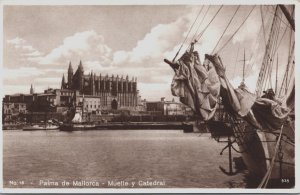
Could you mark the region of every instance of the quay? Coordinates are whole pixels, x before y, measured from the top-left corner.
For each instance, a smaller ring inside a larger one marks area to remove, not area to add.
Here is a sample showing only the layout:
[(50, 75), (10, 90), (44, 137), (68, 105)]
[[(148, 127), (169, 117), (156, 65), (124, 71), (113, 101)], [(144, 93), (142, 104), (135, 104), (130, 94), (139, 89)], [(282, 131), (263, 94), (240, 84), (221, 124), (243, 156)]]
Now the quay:
[(161, 129), (166, 130), (183, 129), (183, 126), (181, 122), (174, 122), (162, 123), (144, 122), (136, 122), (132, 123), (113, 123), (99, 124), (95, 126), (95, 130), (107, 129), (108, 130), (118, 130), (122, 129), (127, 130), (132, 130), (151, 129)]
[[(88, 129), (91, 130), (149, 130), (153, 129), (153, 130), (157, 129), (162, 130), (182, 130), (187, 133), (195, 131), (193, 129), (193, 125), (192, 123), (174, 122), (108, 122), (110, 123), (106, 123), (96, 124), (95, 127)], [(18, 130), (23, 129), (24, 126), (27, 126), (25, 125), (16, 125), (14, 126), (6, 126), (2, 129), (5, 130)], [(84, 129), (75, 129), (72, 131), (84, 131)]]

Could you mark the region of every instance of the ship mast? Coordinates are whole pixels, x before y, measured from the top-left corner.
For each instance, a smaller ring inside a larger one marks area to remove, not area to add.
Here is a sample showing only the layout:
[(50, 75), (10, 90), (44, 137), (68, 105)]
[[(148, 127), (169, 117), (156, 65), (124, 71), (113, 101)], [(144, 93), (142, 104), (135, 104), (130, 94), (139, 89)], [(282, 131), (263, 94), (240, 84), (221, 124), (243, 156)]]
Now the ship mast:
[(279, 6), (281, 9), (286, 18), (290, 24), (293, 30), (294, 32), (295, 30), (295, 22), (291, 15), (287, 9), (284, 5), (279, 5)]
[[(291, 27), (290, 35), (290, 39), (289, 44), (290, 44), (289, 48), (290, 48), (289, 54), (288, 61), (282, 83), (279, 91), (279, 95), (280, 97), (282, 93), (280, 92), (284, 91), (284, 94), (285, 96), (288, 91), (289, 77), (290, 63), (292, 62), (294, 63), (293, 59), (292, 61), (292, 57), (294, 54), (294, 47), (295, 41), (292, 46), (291, 40), (292, 38), (292, 32), (295, 31), (295, 25), (294, 20), (292, 16), (294, 12), (294, 6), (290, 14), (287, 9), (284, 5), (279, 5), (279, 6), (284, 14)], [(285, 89), (285, 90), (283, 89), (284, 87)]]
[(276, 51), (276, 45), (279, 34), (279, 30), (281, 19), (280, 21), (280, 16), (281, 12), (279, 12), (278, 6), (276, 6), (272, 24), (268, 40), (265, 49), (265, 53), (263, 58), (262, 65), (260, 70), (258, 79), (256, 85), (256, 92), (257, 96), (261, 96), (263, 91), (267, 86), (268, 79), (270, 79), (272, 68), (273, 57)]
[(242, 73), (243, 77), (242, 75), (242, 81), (239, 87), (239, 88), (243, 88), (242, 89), (246, 87), (245, 82), (245, 70), (246, 60), (245, 47), (244, 49), (244, 56), (243, 60), (239, 60), (242, 61), (243, 61), (243, 75)]

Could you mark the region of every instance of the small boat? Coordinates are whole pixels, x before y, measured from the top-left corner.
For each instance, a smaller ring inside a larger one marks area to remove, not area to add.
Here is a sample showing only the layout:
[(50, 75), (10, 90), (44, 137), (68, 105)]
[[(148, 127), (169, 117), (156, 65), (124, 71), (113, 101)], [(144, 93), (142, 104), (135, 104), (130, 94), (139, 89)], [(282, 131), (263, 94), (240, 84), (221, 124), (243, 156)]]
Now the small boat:
[(24, 127), (23, 130), (24, 131), (29, 131), (44, 130), (56, 130), (60, 127), (59, 126), (51, 124), (47, 124), (45, 125), (35, 124), (37, 125), (32, 125)]
[(95, 129), (96, 126), (93, 124), (87, 124), (81, 123), (77, 124), (71, 123), (67, 124), (69, 123), (64, 123), (66, 124), (62, 124), (59, 128), (60, 131), (74, 131), (79, 130), (77, 131), (82, 130), (91, 130)]

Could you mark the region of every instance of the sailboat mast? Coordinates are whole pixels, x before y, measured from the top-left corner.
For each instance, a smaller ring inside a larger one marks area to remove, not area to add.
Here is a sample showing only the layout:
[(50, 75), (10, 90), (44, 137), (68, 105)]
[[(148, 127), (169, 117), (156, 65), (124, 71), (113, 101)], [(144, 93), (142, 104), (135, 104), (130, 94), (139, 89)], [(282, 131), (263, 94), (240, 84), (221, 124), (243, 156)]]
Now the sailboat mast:
[(279, 33), (280, 23), (281, 22), (280, 17), (281, 12), (279, 12), (279, 8), (277, 5), (274, 14), (270, 32), (269, 35), (268, 41), (266, 46), (265, 49), (264, 55), (258, 78), (256, 85), (256, 94), (259, 98), (261, 96), (264, 88), (266, 88), (268, 80), (270, 81), (270, 76), (272, 69), (272, 59), (275, 53), (275, 45), (276, 45)]
[(293, 30), (294, 32), (295, 30), (295, 22), (291, 15), (287, 9), (284, 5), (279, 5), (279, 6), (281, 9), (286, 18), (290, 24)]

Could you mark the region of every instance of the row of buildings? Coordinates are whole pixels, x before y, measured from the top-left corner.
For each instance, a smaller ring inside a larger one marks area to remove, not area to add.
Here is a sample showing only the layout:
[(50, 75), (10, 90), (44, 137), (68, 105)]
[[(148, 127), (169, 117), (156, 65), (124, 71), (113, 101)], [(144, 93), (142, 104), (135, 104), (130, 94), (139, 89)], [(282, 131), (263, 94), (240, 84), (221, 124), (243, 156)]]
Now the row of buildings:
[(71, 62), (69, 65), (67, 79), (67, 81), (63, 75), (60, 89), (47, 88), (43, 93), (35, 93), (32, 84), (31, 86), (29, 94), (22, 94), (6, 95), (3, 99), (3, 112), (4, 120), (9, 120), (12, 116), (20, 114), (26, 114), (34, 112), (48, 112), (63, 113), (71, 107), (74, 106), (79, 106), (83, 108), (84, 112), (99, 115), (122, 112), (125, 111), (136, 115), (143, 114), (166, 115), (184, 115), (191, 110), (180, 103), (174, 101), (167, 101), (163, 98), (159, 101), (146, 102), (146, 100), (142, 100), (137, 87), (137, 78), (128, 79), (130, 78), (117, 75), (118, 76), (102, 76), (101, 74), (97, 75), (92, 72), (89, 74), (84, 74), (84, 70), (81, 60), (74, 74)]

